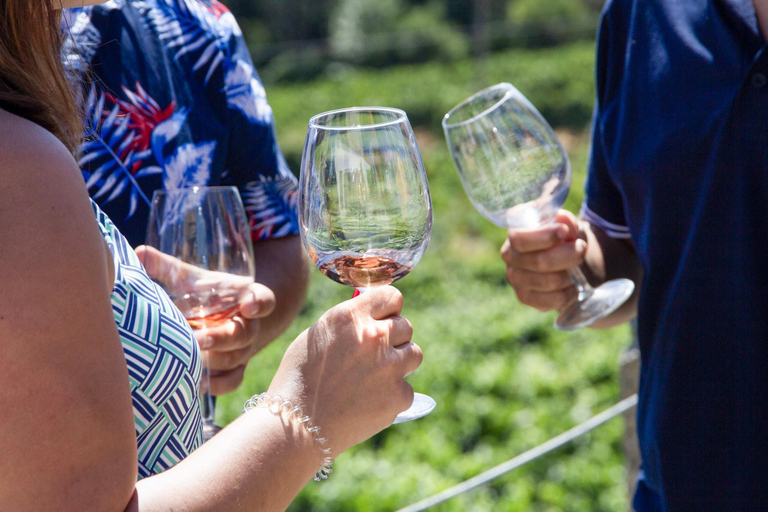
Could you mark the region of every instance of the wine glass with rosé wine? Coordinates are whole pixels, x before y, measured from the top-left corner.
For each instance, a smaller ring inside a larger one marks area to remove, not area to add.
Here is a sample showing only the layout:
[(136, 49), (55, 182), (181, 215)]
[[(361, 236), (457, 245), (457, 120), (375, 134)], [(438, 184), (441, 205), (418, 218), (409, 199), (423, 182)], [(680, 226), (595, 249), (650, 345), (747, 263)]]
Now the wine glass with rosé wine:
[[(554, 222), (557, 211), (564, 203), (570, 187), (571, 170), (568, 156), (553, 130), (532, 104), (510, 83), (501, 83), (480, 91), (462, 102), (446, 114), (442, 123), (448, 145), (466, 193), (478, 211), (499, 227), (533, 229)], [(567, 271), (578, 292), (578, 296), (561, 309), (554, 325), (561, 330), (571, 330), (587, 326), (613, 312), (631, 296), (635, 286), (631, 280), (622, 278), (608, 281), (595, 289), (589, 284), (580, 268), (576, 266)]]
[[(194, 330), (201, 331), (226, 323), (238, 313), (240, 302), (254, 282), (255, 271), (253, 250), (247, 218), (239, 192), (235, 187), (220, 186), (216, 187), (196, 187), (155, 191), (152, 199), (143, 262), (149, 275), (165, 290)], [(204, 437), (206, 441), (221, 429), (214, 421), (215, 400), (210, 393), (210, 375), (207, 351), (202, 351), (203, 370), (200, 392)], [(163, 254), (151, 257), (153, 250)]]
[[(406, 115), (402, 110), (380, 107), (353, 107), (321, 113), (310, 119), (301, 165), (299, 201), (299, 218), (301, 238), (313, 262), (324, 275), (337, 282), (357, 289), (361, 293), (372, 287), (390, 284), (406, 276), (421, 259), (429, 242), (433, 220), (430, 194), (425, 170), (414, 134)], [(431, 397), (415, 392), (413, 406), (398, 415), (394, 424), (419, 418), (431, 412), (437, 404)]]

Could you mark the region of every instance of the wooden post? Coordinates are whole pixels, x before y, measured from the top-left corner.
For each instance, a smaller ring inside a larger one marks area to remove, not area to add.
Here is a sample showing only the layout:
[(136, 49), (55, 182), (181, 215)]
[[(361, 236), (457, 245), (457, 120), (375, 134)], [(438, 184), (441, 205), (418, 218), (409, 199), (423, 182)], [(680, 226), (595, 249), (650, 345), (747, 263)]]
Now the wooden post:
[[(625, 429), (622, 442), (627, 478), (627, 487), (630, 506), (628, 511), (632, 512), (633, 508), (631, 505), (640, 466), (640, 457), (636, 425), (636, 407), (623, 413)], [(640, 354), (636, 338), (634, 344), (624, 351), (620, 357), (620, 392), (622, 400), (638, 392), (640, 365)]]

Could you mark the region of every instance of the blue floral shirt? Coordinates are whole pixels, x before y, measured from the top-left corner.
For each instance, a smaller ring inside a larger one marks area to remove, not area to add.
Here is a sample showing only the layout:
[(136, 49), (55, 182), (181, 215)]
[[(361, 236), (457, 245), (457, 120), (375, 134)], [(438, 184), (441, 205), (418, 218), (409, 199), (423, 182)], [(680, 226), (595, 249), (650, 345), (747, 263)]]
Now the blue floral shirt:
[(298, 233), (296, 212), (297, 182), (287, 166), (276, 140), (272, 113), (239, 28), (231, 12), (216, 0), (111, 0), (103, 5), (73, 9), (66, 14), (63, 27), (68, 33), (64, 57), (69, 69), (82, 76), (86, 135), (79, 161), (91, 196), (120, 229), (132, 246), (143, 244), (152, 192), (156, 189), (211, 185), (233, 185), (239, 188), (248, 213), (254, 241)]

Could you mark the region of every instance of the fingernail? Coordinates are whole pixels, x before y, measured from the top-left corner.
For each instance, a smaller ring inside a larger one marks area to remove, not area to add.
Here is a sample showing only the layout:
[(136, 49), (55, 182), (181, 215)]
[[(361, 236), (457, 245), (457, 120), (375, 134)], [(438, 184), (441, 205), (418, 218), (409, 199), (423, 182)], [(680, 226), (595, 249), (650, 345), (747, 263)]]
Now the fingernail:
[(568, 233), (568, 229), (565, 225), (561, 224), (560, 224), (557, 229), (556, 234), (559, 240), (564, 240), (566, 237)]
[(580, 239), (576, 241), (575, 248), (578, 253), (582, 255), (585, 254), (587, 247), (587, 243)]
[(244, 326), (244, 322), (240, 316), (234, 316), (227, 330), (229, 336), (234, 336), (237, 331), (239, 326)]
[[(246, 317), (252, 317), (256, 316), (259, 312), (261, 308), (259, 302), (252, 302), (245, 305), (242, 312)], [(254, 296), (257, 301), (259, 299)]]

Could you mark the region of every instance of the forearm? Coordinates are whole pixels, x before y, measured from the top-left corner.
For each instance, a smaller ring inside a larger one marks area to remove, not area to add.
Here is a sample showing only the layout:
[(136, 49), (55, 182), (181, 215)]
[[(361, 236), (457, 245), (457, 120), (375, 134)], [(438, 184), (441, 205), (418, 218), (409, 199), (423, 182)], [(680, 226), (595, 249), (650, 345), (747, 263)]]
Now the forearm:
[(298, 314), (305, 299), (308, 285), (309, 269), (308, 260), (304, 252), (298, 234), (282, 238), (262, 241), (254, 243), (254, 249), (256, 265), (256, 282), (265, 285), (274, 292), (276, 299), (276, 307), (274, 312), (261, 320), (259, 332), (260, 345), (264, 346), (278, 337), (291, 324)]
[(212, 511), (221, 512), (249, 510), (264, 512), (285, 510), (296, 495), (321, 465), (322, 455), (318, 446), (303, 426), (286, 414), (276, 415), (265, 408), (258, 408), (242, 416), (176, 466), (163, 473), (140, 481), (137, 485), (137, 497), (125, 512), (168, 512), (172, 510), (183, 510), (189, 512)]
[(643, 273), (641, 265), (633, 244), (630, 239), (620, 239), (608, 237), (602, 229), (583, 220), (581, 231), (587, 242), (587, 250), (582, 267), (586, 276), (593, 286), (597, 286), (609, 280), (619, 278), (626, 278), (632, 280), (635, 284), (634, 292), (628, 300), (612, 314), (592, 324), (592, 328), (607, 328), (615, 326), (633, 319), (636, 315)]

